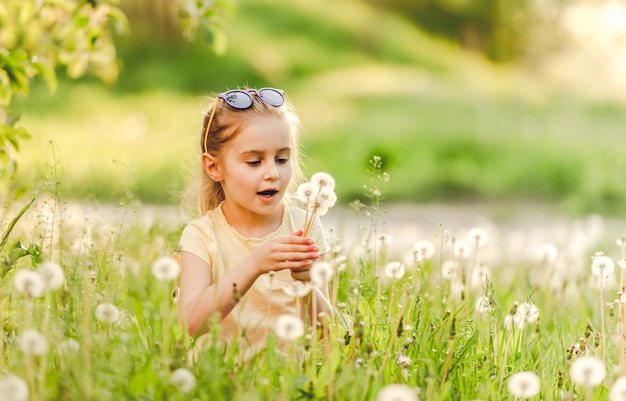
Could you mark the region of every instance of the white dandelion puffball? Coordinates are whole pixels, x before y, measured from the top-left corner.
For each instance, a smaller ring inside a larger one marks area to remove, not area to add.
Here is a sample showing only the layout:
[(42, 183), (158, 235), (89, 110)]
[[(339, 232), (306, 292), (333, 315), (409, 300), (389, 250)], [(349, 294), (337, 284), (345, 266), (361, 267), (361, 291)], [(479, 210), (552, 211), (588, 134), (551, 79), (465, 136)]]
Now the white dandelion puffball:
[(152, 272), (155, 278), (160, 281), (167, 282), (174, 280), (177, 278), (180, 272), (180, 267), (178, 263), (172, 257), (166, 256), (161, 256), (154, 261), (152, 265)]
[(315, 192), (313, 186), (310, 182), (307, 182), (302, 184), (297, 188), (296, 192), (296, 196), (299, 201), (303, 204), (308, 206), (312, 204), (314, 197)]
[(59, 264), (52, 262), (48, 261), (43, 263), (39, 265), (37, 271), (42, 277), (44, 285), (47, 290), (55, 290), (61, 287), (65, 282), (65, 278), (63, 270)]
[(546, 263), (553, 263), (556, 259), (558, 255), (558, 251), (556, 247), (551, 243), (543, 243), (537, 248), (536, 253), (537, 258), (539, 262)]
[(28, 386), (24, 380), (17, 376), (12, 374), (8, 374), (0, 377), (0, 400), (5, 401), (28, 401), (29, 395), (29, 390)]
[(405, 276), (405, 269), (402, 263), (400, 262), (391, 262), (386, 265), (384, 269), (384, 272), (386, 276), (387, 277), (394, 280), (398, 280)]
[(316, 286), (320, 287), (331, 280), (333, 276), (333, 269), (330, 263), (320, 261), (317, 262), (311, 267), (310, 272), (311, 282)]
[(45, 284), (41, 275), (36, 272), (32, 270), (26, 269), (19, 269), (15, 274), (13, 279), (15, 288), (21, 293), (27, 296), (32, 298), (36, 298), (41, 296), (45, 288)]
[(472, 252), (472, 247), (469, 242), (462, 240), (458, 240), (454, 242), (453, 249), (453, 253), (456, 258), (463, 259), (468, 259)]
[(527, 399), (532, 397), (539, 393), (540, 389), (540, 378), (536, 373), (529, 371), (525, 371), (521, 372), (518, 372), (512, 375), (509, 379), (507, 385), (510, 394), (517, 398)]
[(483, 247), (487, 244), (489, 240), (489, 236), (486, 230), (478, 227), (476, 227), (469, 230), (467, 234), (467, 239), (470, 243), (479, 247)]
[(592, 356), (585, 356), (577, 359), (572, 363), (569, 371), (572, 382), (576, 384), (587, 388), (599, 385), (604, 379), (606, 375), (606, 367), (604, 363), (600, 358)]
[(23, 332), (19, 337), (19, 344), (21, 348), (26, 354), (37, 355), (45, 355), (48, 351), (48, 342), (45, 336), (36, 330), (32, 329), (28, 329)]
[(328, 189), (333, 191), (335, 187), (335, 180), (330, 174), (322, 172), (318, 172), (313, 174), (310, 181), (315, 189), (321, 188)]
[(312, 290), (312, 286), (310, 282), (306, 282), (295, 280), (289, 284), (282, 288), (284, 292), (291, 297), (295, 298), (299, 298), (304, 296), (308, 294)]
[(524, 302), (519, 305), (518, 306), (515, 316), (519, 320), (524, 322), (524, 324), (537, 322), (539, 318), (539, 310), (536, 305), (528, 302)]
[(120, 311), (116, 306), (109, 303), (100, 303), (96, 308), (95, 313), (96, 317), (100, 322), (107, 323), (115, 323), (119, 319), (120, 315)]
[(613, 384), (610, 389), (608, 397), (609, 401), (626, 401), (626, 375), (617, 379)]
[(69, 354), (77, 352), (80, 348), (80, 344), (77, 340), (70, 338), (64, 340), (58, 344), (57, 348), (57, 352), (61, 354)]
[(594, 275), (599, 276), (601, 275), (606, 277), (612, 274), (615, 268), (613, 260), (609, 257), (601, 254), (597, 254), (592, 257), (592, 264), (591, 268)]
[(403, 384), (397, 384), (393, 383), (385, 386), (378, 392), (376, 400), (379, 401), (419, 401), (418, 395), (415, 390), (407, 385)]
[(482, 296), (477, 299), (477, 300), (475, 304), (475, 311), (480, 314), (484, 314), (489, 313), (494, 310), (488, 297), (486, 296)]
[(337, 198), (336, 194), (330, 189), (326, 189), (324, 188), (320, 190), (317, 199), (318, 215), (322, 216), (326, 214), (328, 210), (336, 204)]
[(173, 385), (180, 389), (183, 393), (187, 393), (193, 390), (196, 386), (196, 379), (192, 372), (187, 369), (183, 368), (179, 368), (172, 372), (170, 380)]
[(301, 337), (304, 333), (304, 324), (302, 320), (298, 317), (294, 315), (290, 314), (284, 314), (280, 316), (276, 321), (274, 329), (276, 334), (281, 340), (288, 341), (294, 341)]
[(442, 263), (441, 271), (442, 269), (442, 278), (446, 280), (451, 280), (456, 276), (460, 266), (458, 264), (455, 260), (447, 260)]
[(430, 259), (434, 256), (435, 250), (435, 248), (433, 244), (429, 241), (425, 240), (420, 240), (422, 241), (418, 241), (413, 245), (412, 250), (414, 250), (420, 252), (420, 253), (424, 259)]

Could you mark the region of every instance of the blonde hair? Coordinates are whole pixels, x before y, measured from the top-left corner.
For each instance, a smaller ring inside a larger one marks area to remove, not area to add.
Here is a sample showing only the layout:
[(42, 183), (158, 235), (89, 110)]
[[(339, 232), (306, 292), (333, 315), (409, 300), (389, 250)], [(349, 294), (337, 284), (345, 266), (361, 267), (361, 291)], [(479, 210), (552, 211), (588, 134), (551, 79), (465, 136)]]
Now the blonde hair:
[[(202, 155), (206, 143), (206, 152), (216, 156), (220, 154), (225, 146), (238, 135), (249, 121), (255, 118), (269, 116), (277, 116), (285, 119), (290, 123), (291, 145), (292, 178), (287, 189), (288, 195), (293, 193), (303, 180), (303, 175), (300, 157), (300, 121), (292, 104), (286, 101), (284, 105), (276, 107), (267, 104), (258, 99), (257, 95), (251, 94), (253, 101), (252, 106), (246, 109), (233, 108), (221, 100), (217, 100), (217, 95), (212, 101), (216, 111), (205, 139), (206, 128), (209, 121), (212, 108), (205, 113), (198, 143), (198, 147), (200, 156), (198, 166), (189, 180), (182, 197), (183, 209), (191, 216), (197, 215), (194, 210), (203, 215), (208, 211), (217, 207), (225, 198), (221, 183), (213, 181), (205, 171), (202, 162)], [(247, 87), (240, 90), (247, 90)]]

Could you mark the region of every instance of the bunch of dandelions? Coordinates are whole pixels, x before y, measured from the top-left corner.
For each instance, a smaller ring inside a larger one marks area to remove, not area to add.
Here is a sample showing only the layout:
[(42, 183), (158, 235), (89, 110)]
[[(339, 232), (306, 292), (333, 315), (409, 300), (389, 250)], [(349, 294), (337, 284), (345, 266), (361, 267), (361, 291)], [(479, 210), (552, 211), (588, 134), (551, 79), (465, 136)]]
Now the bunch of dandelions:
[(298, 188), (296, 194), (297, 198), (303, 205), (306, 211), (303, 236), (306, 236), (310, 231), (317, 217), (325, 215), (328, 211), (336, 202), (337, 198), (334, 191), (335, 183), (333, 177), (326, 173), (320, 172), (313, 174), (310, 181), (302, 184)]

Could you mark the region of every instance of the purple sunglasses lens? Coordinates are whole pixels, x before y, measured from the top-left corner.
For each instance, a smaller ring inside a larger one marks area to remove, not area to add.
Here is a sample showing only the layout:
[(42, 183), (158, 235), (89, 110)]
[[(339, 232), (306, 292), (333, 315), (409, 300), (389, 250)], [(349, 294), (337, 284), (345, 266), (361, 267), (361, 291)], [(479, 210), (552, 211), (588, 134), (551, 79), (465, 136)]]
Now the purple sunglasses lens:
[(251, 96), (247, 93), (243, 91), (230, 91), (226, 93), (220, 97), (225, 101), (232, 107), (239, 109), (244, 109), (249, 108), (252, 104), (252, 100)]
[(263, 88), (265, 89), (260, 89), (257, 93), (260, 99), (267, 104), (276, 107), (282, 106), (284, 103), (284, 97), (282, 93), (277, 90), (269, 88)]

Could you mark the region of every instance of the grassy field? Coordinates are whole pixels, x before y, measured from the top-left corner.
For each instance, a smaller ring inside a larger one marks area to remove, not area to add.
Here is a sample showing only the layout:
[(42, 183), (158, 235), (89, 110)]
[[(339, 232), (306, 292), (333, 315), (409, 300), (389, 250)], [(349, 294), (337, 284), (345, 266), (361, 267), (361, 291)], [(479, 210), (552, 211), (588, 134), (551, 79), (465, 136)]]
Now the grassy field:
[(5, 248), (0, 283), (0, 389), (11, 389), (9, 400), (144, 400), (148, 399), (249, 400), (274, 399), (412, 401), (419, 400), (567, 399), (606, 400), (610, 391), (618, 391), (626, 373), (623, 336), (625, 311), (619, 286), (623, 285), (624, 236), (605, 227), (600, 217), (564, 222), (541, 231), (531, 228), (504, 231), (489, 222), (450, 229), (443, 223), (424, 231), (390, 230), (379, 198), (358, 212), (344, 211), (354, 230), (347, 232), (328, 225), (331, 299), (338, 312), (316, 331), (308, 329), (293, 339), (287, 351), (277, 352), (278, 341), (285, 336), (278, 327), (270, 336), (265, 350), (243, 365), (234, 350), (226, 351), (218, 344), (191, 354), (194, 342), (179, 326), (171, 293), (177, 283), (154, 269), (156, 263), (174, 252), (182, 225), (143, 217), (146, 211), (137, 202), (120, 205), (114, 212), (89, 211), (53, 198), (39, 199), (21, 219)]

